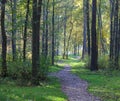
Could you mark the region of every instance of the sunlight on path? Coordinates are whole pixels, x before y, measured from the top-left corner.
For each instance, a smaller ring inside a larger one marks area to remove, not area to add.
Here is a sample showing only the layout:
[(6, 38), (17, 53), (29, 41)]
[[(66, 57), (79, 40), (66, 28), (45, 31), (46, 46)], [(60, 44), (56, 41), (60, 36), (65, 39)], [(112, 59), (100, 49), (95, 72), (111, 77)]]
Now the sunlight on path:
[(55, 76), (60, 79), (62, 85), (62, 89), (64, 93), (68, 96), (68, 101), (101, 101), (100, 99), (96, 97), (91, 94), (90, 95), (87, 91), (88, 84), (87, 82), (82, 80), (78, 77), (70, 72), (71, 70), (70, 66), (68, 65), (66, 65), (63, 70), (62, 70), (57, 73), (52, 74), (52, 76)]

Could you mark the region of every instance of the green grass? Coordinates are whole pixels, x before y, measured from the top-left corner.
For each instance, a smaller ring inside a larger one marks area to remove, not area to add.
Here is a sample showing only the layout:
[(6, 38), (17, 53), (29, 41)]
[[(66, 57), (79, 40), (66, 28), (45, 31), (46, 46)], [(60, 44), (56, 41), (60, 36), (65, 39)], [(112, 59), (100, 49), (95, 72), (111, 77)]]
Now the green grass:
[(50, 66), (49, 68), (49, 72), (57, 72), (61, 70), (62, 68), (63, 70), (63, 68), (62, 64), (56, 64), (58, 65)]
[(89, 87), (88, 90), (91, 94), (92, 93), (97, 96), (101, 97), (103, 101), (120, 101), (120, 75), (119, 73), (118, 75), (119, 71), (110, 71), (113, 72), (109, 74), (109, 73), (102, 71), (92, 72), (84, 67), (85, 63), (81, 61), (76, 60), (78, 59), (71, 58), (71, 59), (66, 61), (66, 63), (71, 65), (72, 69), (72, 72), (79, 76), (81, 78), (85, 80), (89, 83)]
[[(2, 79), (0, 77), (0, 101), (67, 101), (67, 97), (65, 95), (61, 90), (61, 86), (59, 81), (58, 79), (53, 77), (49, 77), (47, 80), (41, 83), (42, 86), (30, 87), (32, 86), (28, 87), (21, 87), (16, 85), (15, 81), (11, 80), (10, 78)], [(62, 69), (63, 68), (61, 64), (57, 64), (54, 66), (50, 66), (49, 68), (49, 72), (56, 72)]]
[(30, 87), (20, 87), (10, 83), (11, 84), (0, 84), (0, 101), (68, 101), (65, 99), (67, 99), (65, 95), (62, 93), (60, 84), (58, 80), (59, 79), (53, 78), (49, 78), (45, 84), (44, 82), (42, 86)]
[[(87, 81), (88, 81), (89, 85), (88, 91), (93, 94), (100, 97), (105, 101), (120, 101), (120, 75), (119, 71), (112, 71), (106, 72), (102, 71), (92, 72), (87, 69), (84, 67), (85, 63), (79, 60), (74, 57), (70, 57), (68, 60), (62, 59), (60, 56), (58, 61), (59, 63), (54, 66), (50, 66), (49, 68), (49, 72), (57, 72), (62, 69), (65, 64), (69, 64), (72, 68), (72, 72), (79, 76), (81, 78)], [(16, 85), (13, 81), (8, 79), (4, 80), (0, 80), (0, 101), (67, 101), (67, 98), (61, 90), (61, 86), (59, 80), (51, 77), (47, 79), (47, 81), (42, 83), (42, 86), (30, 87), (21, 87)]]

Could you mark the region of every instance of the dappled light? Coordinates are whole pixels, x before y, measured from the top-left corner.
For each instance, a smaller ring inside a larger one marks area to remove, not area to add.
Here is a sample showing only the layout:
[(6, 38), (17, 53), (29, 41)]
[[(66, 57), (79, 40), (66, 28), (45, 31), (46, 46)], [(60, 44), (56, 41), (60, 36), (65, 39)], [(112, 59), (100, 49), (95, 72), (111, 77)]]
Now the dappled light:
[(0, 0), (0, 101), (120, 101), (120, 0)]

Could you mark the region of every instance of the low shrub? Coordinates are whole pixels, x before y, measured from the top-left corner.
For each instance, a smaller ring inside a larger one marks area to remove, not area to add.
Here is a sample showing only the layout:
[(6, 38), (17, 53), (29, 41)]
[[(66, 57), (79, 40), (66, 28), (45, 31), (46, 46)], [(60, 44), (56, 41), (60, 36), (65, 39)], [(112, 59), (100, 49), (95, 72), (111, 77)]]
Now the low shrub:
[(28, 60), (25, 61), (25, 62), (17, 60), (18, 61), (9, 61), (8, 64), (8, 75), (11, 77), (16, 80), (16, 79), (20, 79), (29, 80), (31, 79), (31, 62)]
[(84, 64), (85, 62), (84, 67), (88, 69), (90, 68), (90, 57), (89, 56), (85, 56), (83, 60)]
[(40, 66), (39, 70), (38, 77), (40, 80), (45, 80), (47, 78), (48, 70), (50, 63), (51, 59), (50, 61), (50, 57), (47, 57), (47, 58), (44, 56), (40, 56)]
[(98, 68), (101, 69), (107, 69), (109, 65), (109, 56), (107, 55), (101, 55), (103, 56), (99, 56), (98, 61)]

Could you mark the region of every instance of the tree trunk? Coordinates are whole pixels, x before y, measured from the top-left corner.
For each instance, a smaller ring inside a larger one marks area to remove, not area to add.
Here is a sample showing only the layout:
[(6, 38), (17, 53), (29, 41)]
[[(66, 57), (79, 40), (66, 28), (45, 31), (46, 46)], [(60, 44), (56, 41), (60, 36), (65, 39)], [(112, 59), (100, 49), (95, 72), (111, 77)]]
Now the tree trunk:
[(49, 0), (47, 1), (46, 10), (46, 28), (45, 41), (45, 55), (47, 58), (48, 54), (48, 10), (49, 4)]
[(86, 8), (86, 2), (87, 1), (83, 0), (83, 7), (84, 17), (84, 21), (83, 34), (83, 45), (82, 56), (82, 60), (87, 52), (87, 48), (86, 44), (87, 40), (86, 41), (87, 31), (87, 21)]
[(46, 14), (46, 10), (45, 1), (47, 0), (43, 0), (43, 7), (42, 5), (43, 9), (42, 7), (43, 11), (42, 9), (43, 13), (43, 19), (42, 17), (43, 21), (43, 26), (42, 39), (42, 54), (44, 57), (45, 53), (45, 38), (46, 26), (45, 27), (46, 21), (46, 16), (45, 18)]
[(7, 45), (7, 38), (5, 30), (5, 6), (6, 0), (2, 0), (1, 3), (1, 28), (2, 42), (2, 68), (1, 75), (2, 77), (6, 77), (7, 75), (7, 64), (6, 59)]
[(26, 8), (27, 6), (26, 15), (24, 27), (24, 31), (23, 44), (23, 59), (25, 62), (26, 58), (26, 48), (27, 36), (27, 29), (28, 21), (29, 9), (30, 0), (27, 0), (27, 3)]
[(116, 68), (117, 70), (119, 67), (119, 37), (120, 39), (119, 32), (119, 24), (118, 13), (119, 11), (118, 0), (115, 0), (115, 20), (114, 18), (115, 22), (115, 27), (114, 25), (115, 29), (115, 61), (114, 59)]
[(67, 12), (65, 7), (65, 9), (64, 22), (64, 29), (63, 27), (64, 31), (64, 46), (63, 55), (63, 59), (65, 59), (66, 51), (66, 21), (67, 23), (66, 14)]
[(113, 29), (114, 25), (113, 27), (114, 19), (114, 1), (112, 0), (110, 0), (110, 23), (111, 21), (110, 26), (110, 61), (114, 60), (113, 59), (114, 51), (113, 45), (114, 47), (114, 37), (112, 36), (114, 36), (113, 32), (114, 34), (114, 27)]
[(33, 0), (33, 11), (32, 26), (32, 32), (33, 30), (32, 35), (32, 84), (36, 84), (34, 85), (38, 84), (37, 75), (38, 77), (38, 68), (40, 68), (40, 64), (39, 61), (40, 63), (39, 54), (40, 56), (39, 51), (39, 44), (40, 30), (40, 24), (41, 10), (42, 0), (37, 1), (39, 0)]
[(91, 49), (92, 47), (91, 56), (91, 66), (90, 67), (91, 71), (95, 71), (98, 70), (98, 63), (97, 65), (98, 57), (98, 50), (97, 39), (96, 26), (96, 14), (97, 4), (97, 0), (92, 0), (92, 24), (91, 28), (92, 34), (91, 39), (92, 37), (92, 45)]
[(90, 57), (90, 50), (91, 52), (90, 46), (91, 48), (90, 43), (90, 28), (89, 19), (90, 21), (89, 12), (89, 0), (87, 0), (86, 3), (86, 13), (87, 19), (86, 17), (87, 21), (86, 24), (87, 22), (87, 34), (88, 46), (88, 54)]
[(16, 57), (16, 27), (17, 29), (16, 24), (16, 10), (17, 0), (13, 0), (12, 3), (13, 1), (12, 6), (12, 51), (13, 57), (13, 61), (15, 61)]
[(70, 41), (72, 33), (73, 27), (73, 22), (72, 21), (70, 22), (71, 26), (70, 33), (68, 37), (68, 39), (66, 51), (67, 51), (66, 55), (66, 59), (68, 59), (68, 53)]
[(52, 65), (54, 65), (54, 57), (55, 53), (54, 44), (54, 35), (55, 37), (54, 32), (54, 8), (55, 4), (54, 0), (53, 1), (53, 7), (52, 11), (53, 9), (52, 18)]
[(101, 45), (100, 50), (101, 54), (105, 54), (106, 50), (105, 47), (105, 43), (102, 33), (102, 20), (101, 7), (101, 0), (99, 0), (98, 9), (98, 30), (100, 38), (100, 47)]

